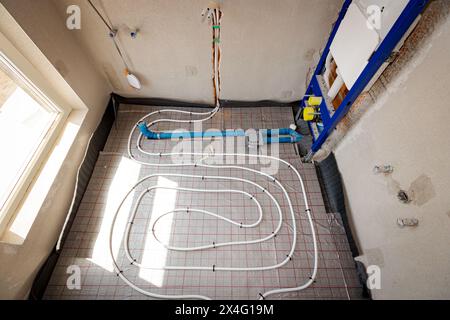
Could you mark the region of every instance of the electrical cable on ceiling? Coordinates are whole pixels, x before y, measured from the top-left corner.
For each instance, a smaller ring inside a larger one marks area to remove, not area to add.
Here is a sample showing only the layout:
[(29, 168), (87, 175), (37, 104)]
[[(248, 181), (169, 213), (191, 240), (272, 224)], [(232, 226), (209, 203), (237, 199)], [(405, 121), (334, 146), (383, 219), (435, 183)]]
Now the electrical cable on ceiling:
[(125, 67), (125, 75), (130, 86), (136, 89), (141, 89), (141, 84), (138, 78), (133, 74), (130, 71), (129, 65), (126, 61), (125, 56), (122, 50), (119, 45), (117, 37), (118, 30), (114, 29), (111, 23), (107, 21), (107, 20), (100, 12), (91, 0), (87, 0), (89, 4), (102, 21), (109, 31), (109, 36), (112, 40), (117, 51)]
[(96, 7), (92, 2), (91, 0), (88, 0), (88, 2), (93, 9), (96, 13), (101, 19), (105, 25), (109, 30), (110, 32), (114, 32), (115, 31), (111, 25), (106, 20)]
[(285, 160), (276, 157), (258, 154), (236, 153), (208, 153), (185, 152), (153, 153), (143, 150), (142, 145), (143, 133), (139, 132), (135, 147), (141, 154), (159, 159), (174, 156), (182, 156), (201, 157), (200, 160), (189, 163), (152, 163), (137, 159), (133, 152), (132, 143), (137, 127), (148, 118), (165, 113), (170, 113), (199, 116), (204, 116), (204, 118), (194, 120), (166, 119), (158, 119), (149, 123), (148, 128), (160, 123), (194, 123), (207, 121), (215, 116), (220, 109), (220, 74), (219, 70), (220, 60), (220, 26), (222, 13), (219, 8), (208, 9), (202, 15), (206, 14), (212, 23), (213, 29), (213, 59), (214, 77), (213, 81), (216, 106), (211, 112), (192, 112), (168, 109), (155, 111), (141, 118), (132, 129), (129, 134), (127, 151), (130, 159), (141, 165), (159, 168), (182, 167), (225, 169), (239, 170), (256, 174), (266, 179), (280, 189), (282, 194), (286, 200), (292, 222), (292, 227), (287, 224), (288, 228), (292, 231), (292, 242), (290, 251), (282, 261), (272, 265), (256, 267), (226, 267), (217, 265), (207, 266), (174, 266), (154, 267), (139, 263), (130, 251), (129, 240), (138, 208), (145, 195), (153, 190), (160, 189), (170, 189), (182, 191), (206, 193), (231, 193), (245, 195), (258, 206), (258, 218), (254, 223), (246, 224), (232, 220), (218, 214), (204, 210), (192, 208), (178, 208), (160, 215), (154, 222), (152, 226), (153, 238), (170, 251), (194, 251), (210, 249), (215, 249), (219, 247), (245, 245), (259, 243), (275, 238), (282, 226), (283, 222), (282, 210), (278, 202), (271, 192), (259, 184), (246, 179), (229, 176), (207, 176), (163, 173), (152, 174), (141, 179), (131, 188), (123, 198), (113, 217), (109, 237), (109, 252), (112, 259), (115, 272), (128, 286), (145, 295), (156, 298), (169, 299), (210, 299), (209, 297), (198, 295), (168, 295), (151, 292), (138, 286), (127, 277), (126, 270), (120, 267), (114, 253), (113, 246), (113, 238), (116, 220), (124, 203), (129, 199), (130, 195), (146, 181), (156, 177), (173, 177), (197, 179), (203, 181), (215, 180), (224, 181), (234, 181), (253, 186), (271, 199), (278, 212), (278, 223), (271, 234), (261, 239), (242, 241), (213, 243), (195, 247), (176, 247), (160, 241), (157, 236), (157, 227), (160, 220), (167, 215), (180, 214), (202, 214), (211, 216), (241, 228), (252, 228), (258, 226), (263, 219), (262, 207), (253, 195), (244, 191), (233, 189), (212, 190), (176, 187), (170, 188), (158, 185), (146, 188), (138, 197), (127, 223), (123, 244), (127, 258), (131, 265), (142, 269), (161, 270), (199, 270), (216, 272), (221, 271), (256, 271), (275, 270), (289, 263), (294, 256), (297, 239), (297, 229), (295, 212), (288, 192), (280, 181), (267, 173), (247, 167), (230, 165), (215, 165), (204, 163), (212, 156), (231, 156), (264, 159), (278, 162), (292, 170), (298, 179), (303, 196), (305, 211), (310, 227), (314, 253), (313, 267), (309, 278), (300, 286), (289, 288), (276, 289), (258, 294), (257, 298), (264, 299), (271, 295), (299, 291), (307, 288), (314, 283), (317, 274), (318, 262), (318, 254), (316, 233), (304, 183), (300, 174), (294, 166)]

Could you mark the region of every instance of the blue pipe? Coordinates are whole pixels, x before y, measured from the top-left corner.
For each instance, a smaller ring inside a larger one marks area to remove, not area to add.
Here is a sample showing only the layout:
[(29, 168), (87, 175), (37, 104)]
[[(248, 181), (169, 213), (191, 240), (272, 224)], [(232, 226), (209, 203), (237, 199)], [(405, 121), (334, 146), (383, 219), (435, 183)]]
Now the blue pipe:
[[(176, 139), (184, 138), (187, 139), (202, 138), (225, 137), (237, 137), (246, 135), (244, 130), (226, 130), (222, 131), (186, 132), (166, 132), (156, 133), (148, 129), (146, 122), (141, 122), (138, 126), (142, 134), (149, 139), (155, 140)], [(289, 128), (282, 128), (280, 129), (261, 129), (260, 131), (266, 144), (279, 143), (299, 143), (303, 137), (298, 133), (296, 131)]]
[(266, 144), (279, 143), (297, 143), (301, 141), (303, 137), (303, 136), (296, 132), (296, 131), (289, 128), (282, 128), (278, 129), (261, 129), (260, 132), (261, 132), (263, 137), (264, 137), (264, 141)]

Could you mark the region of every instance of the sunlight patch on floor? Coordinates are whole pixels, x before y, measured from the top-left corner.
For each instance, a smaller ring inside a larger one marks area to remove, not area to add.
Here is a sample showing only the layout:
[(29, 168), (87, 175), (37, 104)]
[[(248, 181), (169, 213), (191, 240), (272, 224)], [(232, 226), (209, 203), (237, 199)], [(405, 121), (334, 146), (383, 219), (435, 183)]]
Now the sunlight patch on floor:
[[(148, 227), (141, 264), (159, 268), (165, 266), (168, 250), (159, 243), (154, 240), (151, 229), (155, 220), (162, 215), (176, 208), (177, 190), (167, 189), (156, 189), (152, 208), (150, 221)], [(173, 219), (173, 215), (168, 215), (158, 221), (157, 228), (158, 237), (162, 243), (169, 243), (172, 229)], [(149, 282), (158, 287), (162, 287), (164, 279), (165, 271), (163, 270), (157, 270), (141, 269), (139, 272), (139, 277)], [(178, 187), (178, 183), (160, 176), (158, 179), (157, 185), (163, 187)]]
[[(131, 187), (138, 181), (141, 165), (123, 156), (109, 189), (100, 230), (94, 246), (91, 261), (109, 271), (113, 272), (113, 263), (110, 256), (109, 242), (110, 236), (110, 230), (116, 210), (119, 206), (122, 199)], [(115, 222), (113, 238), (113, 252), (115, 257), (117, 257), (122, 241), (125, 232), (125, 228), (132, 205), (134, 192), (132, 192), (123, 204)]]

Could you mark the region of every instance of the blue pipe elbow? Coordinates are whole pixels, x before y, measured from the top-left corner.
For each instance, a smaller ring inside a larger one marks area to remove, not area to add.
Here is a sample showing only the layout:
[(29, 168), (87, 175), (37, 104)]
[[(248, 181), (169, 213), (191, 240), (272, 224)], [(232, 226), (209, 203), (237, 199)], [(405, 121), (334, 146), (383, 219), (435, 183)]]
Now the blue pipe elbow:
[(264, 137), (264, 141), (266, 144), (279, 143), (297, 143), (301, 141), (303, 137), (303, 136), (298, 133), (294, 130), (289, 128), (281, 128), (279, 129), (267, 129), (262, 131), (263, 137)]
[(149, 139), (158, 139), (160, 138), (159, 135), (149, 130), (146, 123), (144, 122), (140, 122), (142, 123), (138, 124), (138, 129), (139, 127), (140, 131), (142, 134), (143, 135)]
[(294, 130), (293, 130), (289, 128), (290, 135), (293, 141), (291, 142), (294, 143), (299, 143), (303, 138), (303, 136)]

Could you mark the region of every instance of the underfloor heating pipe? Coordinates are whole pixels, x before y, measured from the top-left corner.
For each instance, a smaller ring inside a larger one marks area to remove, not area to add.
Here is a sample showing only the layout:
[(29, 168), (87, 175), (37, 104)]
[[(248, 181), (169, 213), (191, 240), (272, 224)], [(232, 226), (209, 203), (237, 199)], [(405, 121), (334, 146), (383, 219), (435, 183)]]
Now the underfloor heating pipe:
[[(201, 161), (189, 163), (173, 163), (159, 164), (147, 162), (136, 159), (132, 152), (132, 141), (136, 128), (147, 118), (156, 114), (168, 113), (185, 113), (185, 111), (175, 110), (161, 110), (149, 114), (142, 118), (130, 132), (128, 143), (128, 149), (129, 157), (141, 165), (159, 167), (198, 167), (211, 168), (234, 169), (255, 173), (264, 177), (281, 189), (282, 193), (287, 201), (292, 221), (293, 240), (290, 252), (283, 261), (274, 265), (249, 268), (235, 268), (216, 266), (167, 266), (155, 269), (172, 270), (195, 270), (234, 271), (261, 271), (277, 269), (287, 264), (292, 258), (296, 247), (297, 235), (296, 219), (291, 200), (289, 195), (281, 182), (272, 176), (261, 171), (246, 167), (240, 166), (211, 165), (204, 163), (208, 155), (204, 153), (151, 153), (142, 149), (141, 144), (143, 136), (140, 132), (136, 143), (138, 151), (146, 155), (154, 157), (166, 157), (178, 155), (202, 156)], [(313, 239), (314, 259), (314, 264), (311, 276), (303, 285), (291, 288), (276, 289), (260, 294), (261, 299), (274, 294), (293, 292), (305, 289), (313, 283), (317, 273), (317, 243), (314, 225), (309, 206), (303, 181), (297, 169), (284, 160), (275, 157), (262, 155), (222, 153), (214, 156), (235, 156), (261, 158), (278, 161), (293, 171), (300, 183), (307, 215), (311, 230), (311, 235)], [(151, 297), (169, 299), (210, 299), (209, 297), (198, 295), (164, 295), (153, 293), (138, 287), (127, 278), (115, 260), (112, 249), (112, 241), (115, 221), (122, 205), (133, 191), (142, 183), (157, 176), (169, 176), (169, 174), (155, 174), (143, 178), (131, 189), (123, 199), (115, 214), (110, 234), (110, 253), (114, 263), (114, 267), (119, 277), (135, 290)], [(269, 196), (277, 208), (280, 208), (277, 200), (262, 186), (251, 181), (234, 177), (216, 176), (171, 175), (181, 177), (189, 177), (195, 179), (240, 181), (255, 186)], [(150, 268), (138, 263), (129, 252), (128, 240), (134, 216), (138, 208), (141, 199), (148, 192), (161, 186), (153, 186), (139, 196), (138, 201), (133, 210), (128, 224), (125, 238), (127, 242), (125, 245), (127, 257), (134, 266), (141, 268)], [(188, 248), (172, 247), (165, 244), (161, 244), (170, 250), (185, 251), (207, 250), (221, 246), (229, 246), (254, 244), (255, 240), (237, 242), (212, 244), (199, 247)], [(193, 212), (200, 214), (206, 214), (239, 226), (241, 222), (229, 220), (223, 216), (193, 208), (176, 209), (176, 212)], [(256, 241), (261, 242), (271, 239), (279, 232), (283, 221), (281, 213), (279, 213), (280, 219), (277, 227), (272, 234)], [(243, 193), (239, 190), (216, 190), (222, 192)], [(152, 227), (153, 234), (156, 238), (155, 231), (160, 217)], [(191, 189), (192, 192), (208, 192), (207, 190), (197, 189)], [(193, 120), (173, 120), (177, 122), (188, 123)], [(174, 214), (175, 212), (169, 212), (162, 215)], [(169, 118), (164, 122), (173, 122)], [(160, 123), (163, 119), (153, 121)], [(203, 119), (208, 119), (209, 115)]]
[[(128, 145), (128, 157), (140, 165), (160, 168), (177, 167), (193, 167), (240, 170), (253, 173), (263, 177), (280, 189), (287, 202), (292, 226), (287, 225), (292, 232), (292, 244), (289, 253), (284, 260), (273, 265), (247, 268), (215, 266), (167, 266), (155, 268), (140, 264), (130, 253), (128, 242), (134, 219), (140, 203), (145, 195), (155, 189), (164, 188), (163, 186), (153, 186), (146, 189), (140, 194), (129, 218), (124, 239), (124, 245), (127, 258), (134, 267), (162, 270), (197, 270), (220, 271), (259, 271), (274, 270), (282, 267), (291, 261), (295, 251), (297, 239), (297, 229), (295, 212), (289, 195), (282, 183), (274, 177), (262, 171), (243, 166), (225, 165), (212, 165), (205, 162), (211, 154), (189, 152), (177, 153), (152, 153), (144, 150), (141, 146), (143, 135), (139, 130), (136, 145), (137, 149), (141, 154), (159, 159), (163, 157), (169, 157), (178, 155), (189, 155), (193, 157), (201, 157), (200, 160), (190, 163), (155, 163), (138, 160), (132, 152), (132, 140), (139, 125), (147, 119), (165, 113), (187, 114), (205, 117), (195, 120), (157, 119), (147, 125), (147, 130), (158, 123), (166, 122), (171, 123), (190, 123), (207, 121), (215, 116), (220, 109), (218, 101), (215, 108), (209, 112), (191, 112), (167, 109), (150, 113), (138, 121), (129, 134)], [(278, 225), (273, 232), (264, 238), (252, 240), (235, 242), (216, 243), (195, 247), (176, 247), (160, 242), (166, 249), (177, 251), (188, 251), (209, 250), (222, 246), (232, 246), (245, 245), (267, 241), (275, 237), (281, 228), (283, 223), (282, 211), (277, 200), (266, 188), (255, 182), (241, 178), (229, 176), (205, 176), (181, 174), (164, 174), (160, 173), (147, 176), (138, 181), (124, 196), (114, 215), (109, 236), (109, 252), (117, 275), (128, 285), (135, 290), (149, 297), (164, 299), (201, 299), (210, 300), (210, 297), (199, 295), (168, 295), (155, 293), (141, 288), (128, 279), (125, 272), (120, 267), (114, 255), (113, 248), (113, 237), (116, 220), (123, 205), (133, 191), (143, 183), (152, 178), (163, 176), (179, 177), (206, 180), (238, 181), (255, 187), (260, 190), (271, 199), (278, 211), (279, 219)], [(221, 153), (213, 156), (234, 156), (269, 160), (276, 161), (292, 170), (297, 177), (300, 185), (313, 242), (314, 259), (311, 275), (304, 283), (296, 287), (276, 289), (258, 294), (260, 299), (265, 299), (272, 295), (299, 291), (307, 288), (314, 283), (317, 274), (318, 260), (318, 255), (316, 233), (310, 207), (308, 201), (304, 183), (297, 169), (285, 160), (271, 156), (255, 154)], [(254, 223), (246, 225), (238, 221), (234, 221), (218, 214), (204, 210), (193, 208), (179, 208), (161, 215), (154, 223), (152, 227), (153, 236), (159, 241), (156, 230), (160, 219), (170, 214), (203, 214), (215, 217), (238, 227), (249, 228), (258, 226), (264, 217), (261, 206), (254, 196), (244, 191), (235, 189), (223, 190), (211, 190), (187, 188), (175, 188), (176, 190), (194, 192), (239, 193), (250, 197), (258, 207), (259, 217)], [(213, 24), (220, 22), (220, 13), (218, 9), (214, 9)], [(218, 66), (215, 62), (215, 75), (218, 76)], [(215, 61), (217, 61), (217, 50), (215, 50)], [(218, 84), (217, 77), (214, 82)]]

